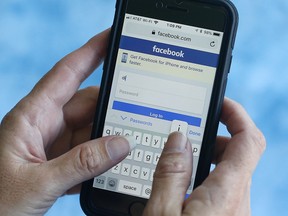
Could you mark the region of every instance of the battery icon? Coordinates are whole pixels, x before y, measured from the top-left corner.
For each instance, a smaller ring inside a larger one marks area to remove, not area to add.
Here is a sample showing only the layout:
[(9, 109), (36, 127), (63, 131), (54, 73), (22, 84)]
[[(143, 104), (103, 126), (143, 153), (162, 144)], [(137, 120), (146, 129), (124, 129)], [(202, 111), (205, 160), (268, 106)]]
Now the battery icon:
[(214, 32), (213, 35), (216, 36), (220, 37), (220, 33), (218, 33)]

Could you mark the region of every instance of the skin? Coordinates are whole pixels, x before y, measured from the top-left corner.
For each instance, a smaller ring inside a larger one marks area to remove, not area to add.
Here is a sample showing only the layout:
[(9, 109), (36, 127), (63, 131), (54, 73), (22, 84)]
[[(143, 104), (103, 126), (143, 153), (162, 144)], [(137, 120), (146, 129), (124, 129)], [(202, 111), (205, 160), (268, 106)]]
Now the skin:
[(91, 132), (91, 125), (99, 91), (97, 87), (92, 87), (77, 91), (80, 85), (104, 59), (109, 31), (105, 31), (91, 39), (87, 44), (61, 60), (46, 74), (29, 94), (23, 99), (6, 115), (1, 124), (0, 133), (0, 215), (43, 215), (53, 204), (57, 198), (67, 193), (79, 192), (79, 184), (100, 174), (118, 163), (127, 156), (133, 144), (123, 137), (107, 137), (89, 141)]
[[(80, 85), (95, 69), (102, 61), (106, 53), (109, 30), (101, 33), (90, 40), (82, 47), (62, 59), (39, 81), (30, 93), (17, 104), (3, 119), (0, 128), (0, 215), (44, 215), (57, 199), (65, 194), (78, 193), (82, 182), (101, 174), (118, 163), (127, 156), (135, 144), (130, 138), (111, 136), (90, 141), (91, 125), (99, 91), (98, 87), (91, 87), (78, 91)], [(216, 145), (215, 160), (217, 167), (202, 185), (196, 189), (185, 202), (183, 198), (189, 184), (192, 167), (192, 156), (191, 145), (183, 135), (176, 133), (170, 135), (156, 170), (151, 198), (145, 210), (144, 215), (232, 215), (249, 215), (250, 211), (249, 200), (251, 176), (261, 155), (265, 148), (265, 139), (241, 106), (226, 98), (223, 108), (222, 120), (232, 135), (232, 138), (218, 137)]]
[(170, 216), (195, 216), (199, 215), (204, 216), (238, 216), (251, 215), (250, 202), (250, 190), (252, 175), (260, 158), (266, 147), (266, 142), (264, 136), (255, 125), (241, 105), (227, 98), (224, 101), (222, 115), (222, 123), (226, 125), (228, 130), (231, 134), (231, 138), (225, 137), (218, 137), (217, 140), (214, 160), (216, 167), (202, 184), (202, 185), (195, 189), (188, 199), (184, 200), (185, 194), (189, 185), (192, 167), (190, 163), (192, 159), (191, 146), (187, 138), (180, 134), (173, 136), (167, 143), (159, 161), (157, 168), (155, 172), (151, 196), (145, 209), (144, 216), (157, 216), (161, 215)]

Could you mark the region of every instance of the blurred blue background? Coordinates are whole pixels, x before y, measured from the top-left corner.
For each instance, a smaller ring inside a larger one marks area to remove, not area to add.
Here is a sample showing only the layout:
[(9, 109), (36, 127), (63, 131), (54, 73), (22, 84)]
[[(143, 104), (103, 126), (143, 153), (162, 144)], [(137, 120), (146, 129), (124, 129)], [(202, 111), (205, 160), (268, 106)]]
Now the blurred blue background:
[[(288, 0), (233, 0), (240, 13), (240, 22), (232, 66), (226, 95), (241, 103), (248, 111), (258, 126), (264, 133), (267, 139), (267, 149), (253, 177), (252, 190), (252, 212), (254, 216), (277, 215), (287, 215), (288, 193), (288, 144), (288, 65), (287, 61), (288, 39)], [(110, 26), (113, 20), (115, 0), (68, 0), (52, 0), (48, 1), (40, 0), (0, 0), (0, 119), (24, 96), (28, 93), (37, 81), (62, 57), (80, 46), (94, 35)], [(79, 203), (79, 196), (67, 196), (59, 199), (47, 214), (51, 216), (56, 215), (83, 215)], [(82, 86), (99, 85), (101, 72), (97, 70)], [(222, 127), (219, 133), (225, 133)]]

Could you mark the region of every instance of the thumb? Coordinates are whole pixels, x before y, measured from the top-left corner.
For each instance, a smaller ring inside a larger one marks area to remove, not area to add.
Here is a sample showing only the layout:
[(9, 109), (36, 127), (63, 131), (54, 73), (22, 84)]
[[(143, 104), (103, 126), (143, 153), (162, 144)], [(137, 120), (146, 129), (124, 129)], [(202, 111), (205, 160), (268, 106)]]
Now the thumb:
[(155, 171), (151, 195), (146, 207), (143, 215), (146, 216), (163, 215), (167, 216), (171, 215), (179, 215), (182, 211), (185, 195), (190, 183), (192, 174), (192, 150), (191, 145), (188, 139), (180, 133), (176, 132), (170, 135), (158, 163), (157, 167)]
[(63, 194), (72, 187), (96, 176), (99, 175), (115, 165), (125, 158), (128, 154), (136, 145), (136, 143), (133, 137), (109, 136), (89, 141), (76, 147), (67, 153), (53, 160), (51, 160), (48, 166), (48, 172), (51, 179), (54, 184), (50, 184), (50, 192), (57, 196), (61, 196)]

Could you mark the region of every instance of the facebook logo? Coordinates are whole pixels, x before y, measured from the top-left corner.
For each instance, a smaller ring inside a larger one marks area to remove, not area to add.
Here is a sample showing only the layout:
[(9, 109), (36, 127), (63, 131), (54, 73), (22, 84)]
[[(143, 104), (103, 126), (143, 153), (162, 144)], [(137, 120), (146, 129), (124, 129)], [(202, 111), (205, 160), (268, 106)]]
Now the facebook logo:
[(182, 50), (178, 52), (171, 50), (170, 49), (170, 48), (165, 49), (157, 47), (157, 45), (154, 45), (153, 48), (153, 52), (164, 54), (170, 56), (174, 56), (184, 58), (184, 52)]

